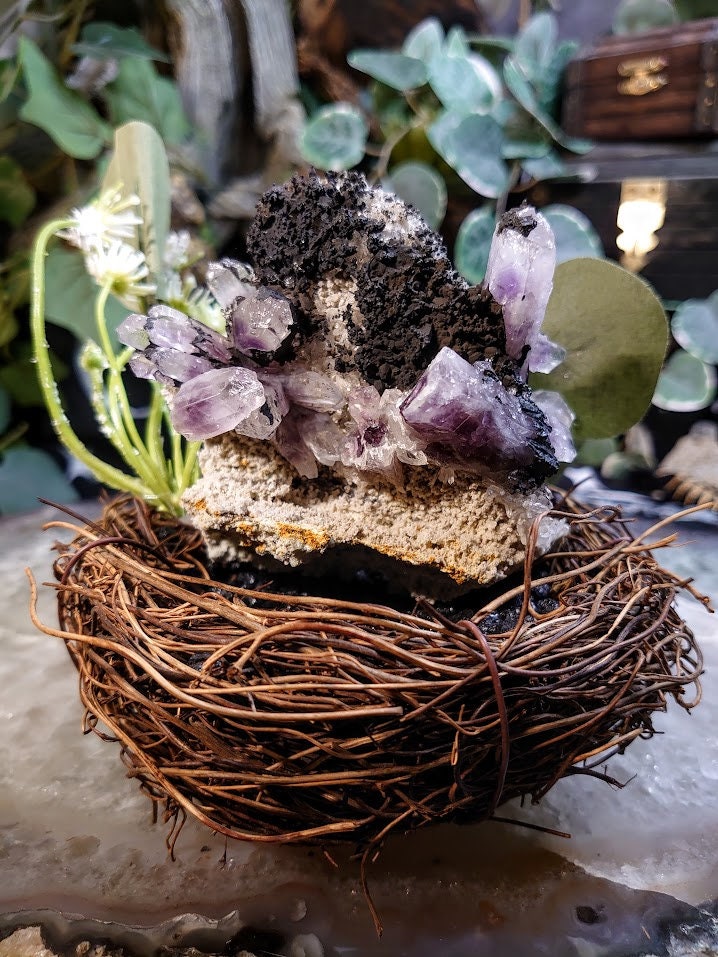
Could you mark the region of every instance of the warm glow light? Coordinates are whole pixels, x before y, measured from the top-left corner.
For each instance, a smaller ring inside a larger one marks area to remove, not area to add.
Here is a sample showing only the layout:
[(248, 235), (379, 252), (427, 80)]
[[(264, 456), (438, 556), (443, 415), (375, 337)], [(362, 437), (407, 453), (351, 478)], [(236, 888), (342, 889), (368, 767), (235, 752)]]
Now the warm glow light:
[(618, 248), (623, 251), (622, 264), (633, 271), (639, 271), (645, 264), (645, 255), (658, 246), (658, 239), (654, 234), (664, 225), (666, 206), (666, 180), (629, 180), (622, 183), (621, 200), (617, 218), (617, 224), (621, 232), (616, 241)]

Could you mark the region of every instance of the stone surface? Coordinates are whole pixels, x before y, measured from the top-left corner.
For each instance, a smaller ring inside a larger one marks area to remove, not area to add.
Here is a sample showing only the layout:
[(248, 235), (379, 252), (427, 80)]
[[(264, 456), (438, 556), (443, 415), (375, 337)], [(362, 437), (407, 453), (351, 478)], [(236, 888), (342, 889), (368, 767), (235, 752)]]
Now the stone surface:
[[(532, 520), (551, 506), (546, 493), (539, 490), (531, 496), (516, 497), (458, 475), (452, 485), (437, 481), (436, 470), (424, 469), (408, 470), (404, 489), (397, 489), (385, 482), (346, 484), (328, 472), (315, 481), (301, 481), (284, 459), (267, 446), (226, 435), (219, 442), (211, 443), (201, 453), (202, 478), (185, 494), (185, 505), (192, 522), (204, 531), (213, 555), (236, 554), (237, 549), (255, 548), (260, 555), (294, 566), (299, 565), (317, 575), (326, 564), (352, 571), (362, 567), (376, 569), (417, 592), (437, 597), (504, 577), (523, 561), (526, 537)], [(563, 525), (550, 518), (542, 521), (543, 547), (562, 532)]]
[[(190, 821), (179, 836), (174, 863), (167, 857), (165, 826), (151, 824), (150, 803), (125, 776), (117, 746), (82, 734), (76, 675), (61, 642), (38, 634), (27, 617), (28, 585), (22, 568), (30, 563), (41, 579), (50, 577), (49, 544), (58, 533), (39, 534), (40, 515), (2, 521), (0, 645), (0, 769), (0, 916), (0, 937), (18, 910), (52, 927), (64, 941), (88, 939), (89, 918), (95, 939), (125, 942), (132, 955), (156, 953), (159, 945), (203, 946), (205, 953), (222, 952), (241, 926), (252, 925), (274, 935), (264, 950), (289, 957), (292, 939), (314, 933), (328, 955), (360, 957), (503, 957), (507, 955), (564, 957), (716, 954), (715, 914), (691, 906), (718, 896), (718, 630), (716, 621), (690, 599), (679, 605), (702, 642), (706, 663), (703, 703), (690, 715), (673, 706), (655, 722), (662, 735), (632, 744), (624, 757), (610, 760), (609, 771), (628, 782), (621, 792), (581, 777), (561, 782), (541, 807), (503, 806), (502, 816), (567, 829), (570, 841), (497, 823), (465, 828), (445, 827), (391, 840), (369, 874), (371, 890), (386, 929), (378, 942), (362, 896), (357, 865), (346, 852), (331, 851), (337, 865), (308, 849), (229, 844)], [(716, 527), (687, 526), (681, 538), (692, 543), (664, 554), (664, 560), (717, 595)], [(48, 623), (53, 619), (53, 594), (48, 588), (41, 595), (41, 614)], [(88, 918), (84, 923), (58, 918), (58, 910)], [(164, 925), (160, 922), (191, 913), (203, 915)], [(129, 925), (148, 925), (142, 934)]]

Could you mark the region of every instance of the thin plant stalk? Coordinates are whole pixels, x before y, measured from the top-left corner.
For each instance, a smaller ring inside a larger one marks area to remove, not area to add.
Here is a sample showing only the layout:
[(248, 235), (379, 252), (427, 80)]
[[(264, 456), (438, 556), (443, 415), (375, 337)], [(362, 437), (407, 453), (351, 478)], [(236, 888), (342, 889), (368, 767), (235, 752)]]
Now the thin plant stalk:
[(74, 226), (73, 220), (55, 220), (46, 224), (39, 233), (32, 256), (32, 288), (31, 325), (34, 353), (39, 381), (52, 426), (57, 436), (68, 451), (89, 468), (99, 481), (121, 491), (125, 491), (137, 497), (146, 497), (145, 485), (138, 479), (105, 462), (89, 451), (73, 430), (63, 408), (51, 365), (45, 325), (45, 287), (44, 266), (49, 242), (59, 230)]
[[(100, 287), (95, 304), (95, 322), (99, 345), (88, 343), (83, 352), (82, 364), (90, 379), (91, 401), (97, 424), (134, 474), (129, 474), (105, 462), (89, 451), (73, 430), (64, 411), (51, 366), (45, 328), (45, 286), (44, 263), (50, 241), (57, 232), (73, 226), (73, 220), (55, 220), (45, 225), (38, 236), (33, 254), (31, 325), (39, 382), (55, 433), (68, 451), (87, 466), (100, 482), (118, 490), (149, 501), (177, 516), (183, 512), (179, 498), (196, 476), (199, 444), (186, 442), (173, 430), (158, 386), (154, 386), (144, 438), (140, 435), (121, 375), (133, 353), (129, 348), (116, 353), (106, 322), (106, 306), (113, 287), (109, 281)], [(171, 458), (166, 459), (163, 434), (166, 425), (170, 436)]]

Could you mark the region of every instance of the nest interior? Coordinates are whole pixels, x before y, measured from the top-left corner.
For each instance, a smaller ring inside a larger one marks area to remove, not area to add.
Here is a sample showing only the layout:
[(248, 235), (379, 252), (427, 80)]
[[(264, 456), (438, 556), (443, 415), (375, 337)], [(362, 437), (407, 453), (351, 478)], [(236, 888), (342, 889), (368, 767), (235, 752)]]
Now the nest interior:
[(476, 822), (493, 816), (500, 803), (520, 795), (538, 800), (565, 774), (587, 774), (611, 780), (602, 765), (636, 738), (653, 734), (652, 713), (664, 709), (669, 695), (689, 710), (700, 698), (701, 651), (673, 605), (678, 590), (692, 587), (661, 567), (642, 538), (632, 538), (616, 509), (587, 510), (565, 495), (556, 499), (553, 515), (568, 520), (569, 532), (554, 553), (532, 562), (536, 526), (529, 541), (524, 573), (492, 594), (463, 598), (461, 605), (438, 607), (396, 595), (390, 604), (367, 600), (378, 591), (371, 581), (351, 601), (325, 584), (324, 594), (303, 594), (317, 588), (292, 576), (270, 581), (246, 567), (212, 578), (198, 531), (127, 496), (109, 503), (97, 523), (54, 522), (75, 535), (56, 560), (60, 629), (40, 628), (64, 640), (79, 673), (86, 728), (120, 744), (124, 764), (171, 824), (170, 847), (187, 813), (231, 838), (286, 843), (348, 842), (366, 853), (394, 829), (408, 831), (436, 822)]

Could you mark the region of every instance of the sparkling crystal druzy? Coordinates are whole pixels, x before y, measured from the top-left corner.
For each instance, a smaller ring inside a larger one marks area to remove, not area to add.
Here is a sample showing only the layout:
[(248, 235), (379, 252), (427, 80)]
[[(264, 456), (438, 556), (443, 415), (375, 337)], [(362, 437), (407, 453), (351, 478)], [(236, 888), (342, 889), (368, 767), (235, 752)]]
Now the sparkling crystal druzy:
[(378, 473), (400, 484), (403, 468), (432, 464), (472, 472), (517, 489), (537, 487), (558, 468), (557, 455), (571, 457), (570, 414), (558, 401), (535, 402), (525, 378), (529, 369), (547, 369), (561, 357), (539, 330), (552, 282), (555, 250), (549, 224), (527, 206), (506, 216), (497, 228), (486, 286), (470, 286), (453, 268), (442, 242), (411, 207), (353, 173), (311, 174), (270, 189), (260, 202), (246, 241), (253, 268), (228, 260), (211, 267), (207, 282), (226, 313), (225, 335), (215, 334), (166, 306), (154, 306), (147, 316), (130, 316), (120, 329), (120, 339), (138, 351), (132, 363), (137, 374), (158, 379), (167, 388), (175, 429), (193, 440), (230, 432), (270, 442), (303, 476), (315, 478), (321, 465), (343, 472)]

